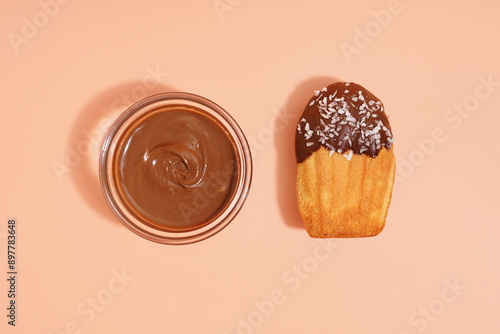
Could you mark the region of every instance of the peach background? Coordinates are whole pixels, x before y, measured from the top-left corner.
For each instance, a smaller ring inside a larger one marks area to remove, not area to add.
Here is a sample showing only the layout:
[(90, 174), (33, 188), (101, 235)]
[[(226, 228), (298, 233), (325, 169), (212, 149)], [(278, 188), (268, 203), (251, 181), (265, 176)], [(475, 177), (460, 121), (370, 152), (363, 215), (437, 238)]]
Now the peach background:
[[(500, 149), (498, 133), (500, 86), (478, 88), (481, 100), (474, 98), (481, 77), (500, 83), (499, 2), (491, 0), (465, 1), (401, 0), (395, 8), (389, 1), (258, 1), (220, 0), (228, 9), (220, 18), (212, 0), (180, 1), (70, 1), (55, 8), (54, 1), (1, 1), (0, 17), (2, 90), (1, 107), (0, 261), (5, 269), (7, 218), (18, 219), (18, 327), (6, 326), (7, 280), (0, 279), (1, 333), (314, 333), (500, 333), (498, 318), (500, 294), (499, 226), (498, 222)], [(201, 243), (178, 247), (153, 244), (131, 233), (114, 218), (102, 198), (97, 178), (97, 148), (85, 134), (98, 135), (104, 120), (123, 110), (141, 91), (145, 77), (149, 86), (148, 94), (175, 89), (200, 94), (222, 105), (239, 123), (254, 148), (254, 176), (249, 198), (237, 218), (224, 231)], [(333, 240), (332, 255), (304, 232), (295, 206), (293, 137), (297, 119), (313, 90), (337, 80), (354, 81), (364, 85), (384, 102), (394, 130), (399, 180), (396, 184), (385, 230), (376, 238), (353, 240)], [(368, 27), (372, 36), (348, 61), (339, 47), (345, 43), (353, 45), (357, 29)], [(8, 37), (22, 32), (23, 17), (32, 22), (34, 16), (41, 28), (15, 50)], [(372, 11), (390, 10), (395, 13), (383, 28), (375, 21)], [(465, 101), (472, 111), (464, 116), (446, 110)], [(105, 306), (91, 318), (88, 303), (93, 297)], [(148, 78), (148, 68), (169, 73), (160, 75), (155, 86)], [(53, 15), (44, 22), (41, 3), (49, 3)], [(58, 176), (53, 167), (59, 163), (72, 170)], [(124, 271), (130, 278), (121, 284), (113, 276)], [(454, 282), (462, 288), (454, 292), (446, 286)], [(65, 161), (77, 149), (77, 159)], [(271, 307), (268, 301), (271, 297), (280, 302)]]

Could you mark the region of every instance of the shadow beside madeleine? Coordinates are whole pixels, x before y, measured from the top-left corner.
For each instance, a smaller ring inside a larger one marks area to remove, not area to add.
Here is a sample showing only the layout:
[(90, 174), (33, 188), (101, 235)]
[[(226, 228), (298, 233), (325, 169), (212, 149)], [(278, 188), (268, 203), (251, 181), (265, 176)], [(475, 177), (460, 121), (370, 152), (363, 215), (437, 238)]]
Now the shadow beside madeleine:
[(281, 214), (286, 224), (293, 228), (304, 228), (301, 217), (298, 211), (296, 195), (296, 169), (295, 146), (295, 131), (299, 120), (308, 102), (313, 95), (315, 90), (319, 90), (333, 83), (341, 81), (333, 77), (328, 77), (313, 77), (297, 85), (279, 114), (296, 115), (296, 119), (286, 124), (284, 128), (279, 135), (275, 136), (275, 142), (278, 158), (276, 175), (277, 189), (277, 199)]

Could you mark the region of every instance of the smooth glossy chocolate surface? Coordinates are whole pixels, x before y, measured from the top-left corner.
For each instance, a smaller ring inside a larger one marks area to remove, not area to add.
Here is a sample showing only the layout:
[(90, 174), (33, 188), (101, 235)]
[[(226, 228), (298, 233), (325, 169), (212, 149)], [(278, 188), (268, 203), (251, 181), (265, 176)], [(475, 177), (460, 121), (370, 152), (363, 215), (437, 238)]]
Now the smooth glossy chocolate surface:
[(173, 105), (155, 110), (130, 125), (120, 140), (115, 159), (115, 176), (122, 197), (138, 218), (146, 224), (162, 229), (177, 231), (194, 229), (207, 224), (218, 216), (223, 210), (233, 195), (235, 182), (238, 176), (237, 160), (234, 144), (226, 130), (217, 120), (200, 110), (190, 107)]

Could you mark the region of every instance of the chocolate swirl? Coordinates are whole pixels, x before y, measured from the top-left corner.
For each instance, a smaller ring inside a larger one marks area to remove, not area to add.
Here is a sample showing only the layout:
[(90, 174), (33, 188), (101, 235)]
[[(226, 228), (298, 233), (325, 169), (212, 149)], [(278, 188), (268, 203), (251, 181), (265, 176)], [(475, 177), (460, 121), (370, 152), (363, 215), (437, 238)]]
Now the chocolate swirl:
[(390, 149), (393, 142), (393, 134), (386, 114), (382, 102), (370, 92), (358, 84), (352, 83), (340, 82), (335, 83), (315, 92), (315, 95), (311, 98), (300, 119), (297, 126), (295, 139), (296, 157), (297, 163), (302, 162), (322, 146), (332, 152), (343, 153), (350, 151), (359, 155), (364, 154), (375, 158), (383, 147)]
[(233, 143), (223, 127), (214, 119), (200, 111), (180, 106), (173, 106), (152, 112), (132, 125), (127, 132), (123, 134), (116, 156), (116, 171), (119, 188), (122, 197), (141, 219), (159, 228), (177, 230), (183, 230), (197, 227), (208, 222), (223, 209), (234, 188), (234, 181), (237, 176), (236, 168), (237, 160)]
[(169, 142), (161, 144), (147, 151), (144, 155), (144, 161), (149, 170), (146, 175), (153, 178), (153, 183), (171, 193), (173, 193), (179, 188), (187, 188), (197, 186), (202, 180), (206, 171), (206, 152), (203, 145), (200, 145), (194, 137), (188, 147), (176, 142)]

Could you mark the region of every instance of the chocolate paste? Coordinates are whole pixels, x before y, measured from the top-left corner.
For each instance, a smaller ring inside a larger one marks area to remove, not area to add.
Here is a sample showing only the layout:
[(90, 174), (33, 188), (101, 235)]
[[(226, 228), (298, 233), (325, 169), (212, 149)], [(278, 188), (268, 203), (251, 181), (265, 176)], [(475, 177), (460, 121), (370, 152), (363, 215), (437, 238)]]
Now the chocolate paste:
[(393, 142), (392, 131), (381, 101), (370, 92), (358, 84), (352, 83), (339, 82), (335, 83), (315, 92), (315, 95), (311, 98), (300, 119), (297, 126), (295, 139), (296, 157), (297, 164), (302, 162), (322, 146), (333, 152), (344, 153), (350, 150), (355, 154), (364, 154), (375, 158), (383, 147), (390, 148)]
[(169, 106), (153, 111), (132, 125), (121, 138), (115, 159), (115, 175), (123, 199), (144, 223), (160, 229), (176, 231), (184, 231), (200, 227), (208, 223), (218, 216), (231, 198), (237, 176), (237, 160), (234, 145), (225, 128), (215, 119), (199, 110), (183, 106)]

